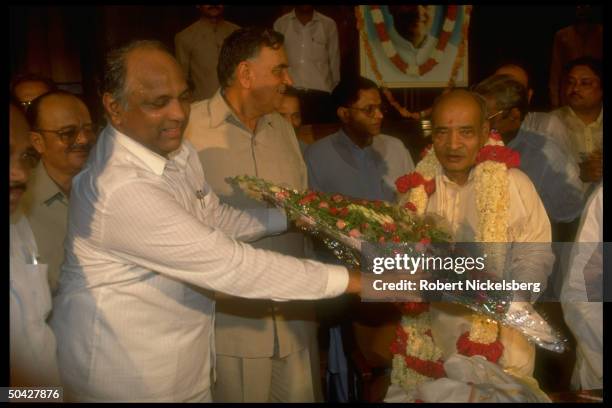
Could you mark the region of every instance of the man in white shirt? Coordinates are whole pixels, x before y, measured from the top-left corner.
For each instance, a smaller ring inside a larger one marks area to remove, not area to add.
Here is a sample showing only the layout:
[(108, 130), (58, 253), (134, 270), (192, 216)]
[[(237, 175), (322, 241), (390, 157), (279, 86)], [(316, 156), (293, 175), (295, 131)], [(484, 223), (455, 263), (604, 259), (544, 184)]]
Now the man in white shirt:
[(584, 183), (588, 183), (587, 196), (591, 192), (594, 185), (602, 179), (603, 157), (603, 90), (601, 61), (590, 57), (583, 57), (572, 61), (565, 66), (564, 73), (563, 92), (568, 104), (552, 112), (558, 116), (566, 127), (569, 141), (570, 153), (573, 159), (580, 167), (580, 177)]
[(294, 82), (294, 86), (300, 90), (304, 124), (335, 122), (336, 117), (331, 106), (330, 93), (340, 79), (340, 57), (337, 27), (334, 20), (316, 11), (312, 5), (301, 5), (295, 7), (293, 11), (282, 16), (276, 20), (273, 26), (275, 30), (283, 34), (285, 46), (290, 67), (290, 74)]
[(46, 321), (51, 309), (51, 296), (47, 279), (47, 265), (39, 264), (37, 247), (26, 217), (17, 210), (19, 203), (24, 192), (31, 172), (38, 162), (38, 155), (31, 144), (28, 125), (20, 109), (10, 104), (10, 192), (9, 196), (10, 220), (10, 364), (11, 386), (36, 387), (60, 385), (56, 357), (56, 339)]
[[(486, 102), (477, 95), (463, 90), (456, 90), (442, 96), (434, 104), (432, 114), (432, 137), (434, 152), (444, 171), (435, 177), (435, 192), (429, 197), (426, 212), (438, 214), (448, 220), (456, 242), (473, 242), (479, 227), (480, 214), (476, 202), (476, 185), (473, 172), (478, 152), (487, 140), (489, 129), (486, 113)], [(507, 257), (512, 277), (520, 281), (539, 282), (543, 288), (552, 269), (554, 257), (549, 244), (551, 240), (551, 229), (545, 209), (532, 183), (524, 173), (517, 169), (509, 169), (508, 174), (508, 218), (507, 239), (512, 245)], [(432, 333), (437, 345), (441, 347), (445, 358), (456, 352), (456, 339), (470, 327), (470, 312), (460, 306), (441, 303), (434, 303), (431, 308), (432, 320)], [(533, 376), (535, 352), (534, 346), (515, 329), (500, 326), (500, 340), (504, 348), (499, 364), (510, 373), (520, 376)]]
[(109, 53), (103, 89), (103, 101), (109, 123), (92, 152), (85, 168), (74, 180), (70, 199), (66, 253), (52, 323), (58, 342), (58, 360), (67, 399), (79, 401), (211, 401), (210, 389), (214, 378), (214, 290), (242, 297), (284, 300), (332, 297), (359, 289), (359, 277), (345, 268), (306, 261), (254, 248), (235, 239), (254, 240), (267, 233), (282, 232), (286, 227), (286, 219), (275, 210), (242, 212), (221, 204), (206, 182), (195, 149), (182, 139), (190, 111), (190, 92), (180, 66), (160, 42), (137, 41)]
[(561, 293), (561, 301), (565, 321), (577, 340), (576, 352), (576, 362), (571, 382), (573, 388), (586, 390), (603, 388), (603, 305), (602, 300), (603, 274), (603, 184), (599, 183), (586, 205), (575, 243), (572, 249), (568, 266)]
[(240, 27), (228, 21), (223, 18), (224, 5), (199, 5), (201, 15), (200, 19), (175, 35), (175, 55), (183, 69), (186, 76), (193, 85), (193, 99), (197, 101), (212, 97), (219, 87), (219, 83), (217, 75), (217, 62), (223, 42), (227, 36)]
[[(251, 198), (236, 189), (225, 180), (229, 177), (243, 175), (255, 176), (299, 190), (307, 189), (307, 172), (293, 128), (275, 111), (291, 81), (281, 35), (273, 30), (260, 28), (243, 28), (232, 33), (226, 40), (219, 59), (221, 88), (212, 98), (193, 104), (185, 136), (195, 146), (208, 183), (223, 203), (245, 210), (255, 208), (262, 210), (267, 206)], [(217, 381), (213, 390), (214, 402), (313, 402), (321, 398), (319, 364), (316, 342), (316, 323), (312, 305), (293, 302), (279, 303), (263, 300), (218, 297), (215, 317)], [(253, 247), (271, 250), (304, 259), (304, 235), (294, 231), (258, 240)]]

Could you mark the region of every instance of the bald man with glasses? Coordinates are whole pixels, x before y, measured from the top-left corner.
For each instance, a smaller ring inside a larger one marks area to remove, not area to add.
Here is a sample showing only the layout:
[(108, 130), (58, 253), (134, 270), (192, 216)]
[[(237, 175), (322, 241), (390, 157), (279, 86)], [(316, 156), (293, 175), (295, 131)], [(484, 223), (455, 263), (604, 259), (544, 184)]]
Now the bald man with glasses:
[(53, 294), (56, 290), (59, 277), (59, 271), (64, 255), (63, 243), (67, 227), (68, 201), (73, 177), (82, 169), (96, 140), (96, 130), (87, 107), (76, 95), (62, 91), (54, 91), (45, 94), (32, 101), (26, 114), (31, 127), (31, 137), (33, 146), (40, 155), (41, 160), (34, 172), (31, 188), (24, 198), (24, 212), (28, 216), (43, 262), (49, 265), (49, 284)]

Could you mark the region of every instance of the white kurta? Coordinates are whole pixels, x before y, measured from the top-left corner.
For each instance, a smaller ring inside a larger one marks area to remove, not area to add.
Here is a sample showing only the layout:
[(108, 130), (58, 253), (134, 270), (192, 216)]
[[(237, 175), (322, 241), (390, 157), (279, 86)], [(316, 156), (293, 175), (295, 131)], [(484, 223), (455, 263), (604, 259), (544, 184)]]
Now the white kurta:
[(210, 401), (211, 371), (214, 367), (214, 301), (211, 291), (220, 291), (236, 296), (282, 300), (335, 297), (347, 289), (348, 275), (345, 268), (301, 260), (254, 248), (234, 239), (256, 239), (267, 233), (280, 232), (286, 228), (286, 218), (276, 210), (262, 209), (252, 215), (221, 204), (206, 182), (195, 149), (186, 141), (167, 160), (109, 126), (101, 135), (84, 169), (74, 180), (70, 199), (66, 253), (52, 323), (58, 342), (58, 360), (67, 399), (84, 401)]
[(37, 264), (38, 252), (35, 240), (27, 220), (24, 216), (18, 214), (11, 220), (10, 227), (10, 348), (11, 370), (11, 386), (60, 386), (56, 357), (56, 340), (51, 328), (47, 325), (46, 320), (51, 310), (51, 295), (47, 277), (47, 264)]
[[(594, 302), (592, 296), (592, 286), (598, 284), (602, 287), (603, 260), (602, 255), (603, 229), (603, 185), (599, 184), (586, 206), (576, 238), (577, 243), (572, 250), (567, 273), (562, 287), (561, 298), (565, 321), (573, 333), (577, 341), (576, 356), (576, 364), (572, 378), (572, 387), (582, 389), (598, 389), (603, 388), (603, 304), (600, 296)], [(587, 295), (587, 286), (591, 286), (589, 292)]]
[[(551, 241), (550, 224), (542, 203), (533, 185), (527, 176), (519, 170), (513, 169), (508, 171), (509, 181), (509, 234), (510, 242), (523, 243), (546, 243)], [(472, 171), (466, 185), (460, 186), (450, 180), (444, 175), (436, 177), (436, 191), (429, 199), (427, 211), (443, 216), (448, 221), (457, 242), (473, 242), (479, 219), (476, 203), (475, 184)], [(456, 342), (460, 335), (471, 327), (470, 312), (459, 306), (451, 304), (433, 304), (431, 309), (432, 319), (432, 333), (437, 345), (441, 347), (445, 359), (456, 352)], [(541, 283), (543, 292), (554, 261), (554, 256), (549, 245), (524, 245), (512, 248), (509, 254), (513, 277), (519, 281), (524, 276), (526, 281)], [(513, 329), (501, 326), (500, 340), (504, 346), (504, 352), (499, 362), (501, 366), (511, 373), (521, 376), (532, 376), (534, 367), (535, 349), (520, 333)], [(520, 276), (528, 270), (528, 275)]]

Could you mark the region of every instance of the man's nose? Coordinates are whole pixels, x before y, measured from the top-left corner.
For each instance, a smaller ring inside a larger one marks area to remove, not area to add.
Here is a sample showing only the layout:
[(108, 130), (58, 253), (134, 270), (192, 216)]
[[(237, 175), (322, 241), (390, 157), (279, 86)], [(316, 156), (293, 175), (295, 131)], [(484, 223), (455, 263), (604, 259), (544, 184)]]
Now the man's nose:
[(178, 121), (185, 121), (189, 114), (190, 106), (188, 102), (184, 102), (177, 100), (179, 99), (175, 99), (170, 102), (169, 107), (169, 115), (170, 119)]
[(287, 69), (285, 72), (284, 79), (283, 83), (288, 86), (293, 86), (294, 82), (289, 73)]

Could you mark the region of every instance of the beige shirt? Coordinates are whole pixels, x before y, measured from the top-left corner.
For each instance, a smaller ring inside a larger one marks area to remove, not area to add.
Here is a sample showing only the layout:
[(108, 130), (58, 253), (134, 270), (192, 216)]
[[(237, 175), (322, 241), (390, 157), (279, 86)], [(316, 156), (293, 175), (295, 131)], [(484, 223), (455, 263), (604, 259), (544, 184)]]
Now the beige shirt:
[[(246, 174), (263, 178), (267, 180), (301, 190), (307, 188), (307, 172), (293, 128), (277, 113), (265, 115), (259, 120), (254, 135), (237, 117), (218, 91), (213, 98), (193, 104), (190, 119), (185, 134), (197, 151), (208, 182), (214, 191), (223, 202), (241, 209), (260, 208), (265, 205), (248, 197), (225, 181), (227, 177)], [(218, 354), (242, 357), (270, 357), (274, 354), (275, 327), (277, 334), (279, 355), (283, 356), (306, 347), (308, 337), (314, 333), (314, 322), (311, 309), (295, 303), (279, 304), (274, 305), (270, 302), (238, 299), (219, 299), (217, 303), (216, 324), (216, 350)], [(285, 233), (278, 236), (263, 238), (251, 244), (255, 247), (267, 249), (298, 257), (304, 257), (304, 236), (298, 233)]]
[(240, 27), (230, 22), (223, 20), (215, 25), (206, 20), (201, 19), (175, 35), (175, 54), (187, 77), (193, 82), (194, 88), (193, 96), (195, 101), (212, 97), (218, 88), (219, 84), (217, 73), (217, 63), (221, 47), (225, 38)]
[[(533, 185), (527, 176), (518, 169), (510, 169), (509, 174), (509, 242), (524, 243), (546, 243), (551, 241), (551, 228), (545, 209)], [(427, 212), (437, 214), (446, 218), (457, 242), (473, 242), (479, 219), (476, 204), (475, 184), (472, 171), (466, 184), (461, 187), (443, 175), (436, 176), (436, 190), (428, 202)], [(444, 360), (456, 351), (456, 342), (460, 335), (470, 328), (470, 313), (465, 308), (453, 304), (435, 303), (432, 308), (432, 332), (435, 340), (444, 352)], [(514, 279), (521, 280), (521, 274), (529, 270), (530, 278), (525, 281), (541, 281), (544, 287), (554, 261), (552, 250), (549, 245), (524, 245), (517, 248), (512, 248), (509, 256)], [(520, 333), (513, 329), (501, 326), (500, 340), (504, 346), (504, 352), (499, 363), (513, 374), (524, 375), (533, 375), (535, 348)]]
[(597, 150), (603, 151), (603, 106), (598, 117), (595, 121), (587, 125), (581, 120), (568, 105), (551, 112), (555, 115), (563, 122), (567, 129), (567, 139), (570, 152), (577, 163), (583, 162), (582, 155), (588, 155)]
[(23, 209), (28, 218), (38, 246), (41, 258), (40, 262), (48, 265), (48, 278), (51, 291), (55, 294), (58, 284), (61, 265), (64, 259), (64, 240), (66, 235), (68, 211), (68, 198), (49, 176), (42, 161), (40, 161), (30, 182), (23, 203)]
[(284, 46), (290, 66), (289, 70), (295, 87), (331, 92), (340, 80), (340, 56), (337, 26), (334, 20), (314, 10), (312, 19), (305, 25), (299, 22), (294, 10), (277, 19), (274, 24), (274, 29), (284, 35)]

